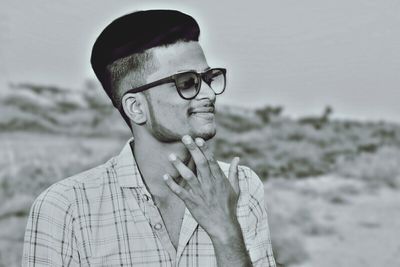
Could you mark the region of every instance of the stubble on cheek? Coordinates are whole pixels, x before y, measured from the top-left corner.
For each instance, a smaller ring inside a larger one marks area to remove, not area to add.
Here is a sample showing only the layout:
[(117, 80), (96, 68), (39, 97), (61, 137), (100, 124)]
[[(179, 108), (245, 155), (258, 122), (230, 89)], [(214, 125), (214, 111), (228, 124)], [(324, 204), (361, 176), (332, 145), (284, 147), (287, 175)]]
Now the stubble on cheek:
[[(182, 129), (174, 129), (174, 124), (169, 123), (166, 117), (170, 118), (170, 120), (175, 120), (179, 119), (179, 114), (171, 114), (172, 110), (177, 110), (176, 105), (170, 105), (165, 108), (165, 113), (169, 113), (166, 115), (162, 112), (160, 112), (156, 115), (152, 105), (149, 105), (149, 115), (151, 123), (151, 130), (154, 137), (158, 140), (164, 142), (173, 142), (180, 141), (181, 137), (178, 132)], [(161, 105), (160, 101), (157, 101), (156, 105)], [(160, 124), (160, 121), (165, 122)], [(167, 128), (168, 125), (171, 128)], [(160, 117), (164, 115), (165, 117)]]

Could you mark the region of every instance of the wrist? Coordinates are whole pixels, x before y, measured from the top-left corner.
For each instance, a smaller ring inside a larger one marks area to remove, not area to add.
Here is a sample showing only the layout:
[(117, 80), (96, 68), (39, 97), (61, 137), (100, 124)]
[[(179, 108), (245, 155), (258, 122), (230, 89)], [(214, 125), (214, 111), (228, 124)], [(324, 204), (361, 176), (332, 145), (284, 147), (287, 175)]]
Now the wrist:
[(240, 225), (237, 221), (230, 224), (225, 225), (225, 227), (210, 236), (210, 238), (213, 243), (217, 243), (223, 245), (233, 244), (231, 243), (234, 242), (238, 242), (243, 241), (243, 237)]
[(239, 223), (228, 226), (224, 229), (227, 230), (218, 235), (210, 236), (211, 240), (213, 244), (217, 261), (217, 266), (227, 266), (231, 267), (236, 266), (252, 266), (251, 260), (245, 245), (245, 243), (241, 229)]

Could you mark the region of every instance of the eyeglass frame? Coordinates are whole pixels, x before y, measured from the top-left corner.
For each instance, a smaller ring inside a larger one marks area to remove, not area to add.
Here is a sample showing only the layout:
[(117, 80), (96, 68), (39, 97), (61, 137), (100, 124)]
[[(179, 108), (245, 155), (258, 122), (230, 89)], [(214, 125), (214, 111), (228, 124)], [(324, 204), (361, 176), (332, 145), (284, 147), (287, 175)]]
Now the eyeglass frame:
[[(203, 72), (199, 73), (193, 70), (186, 71), (177, 73), (172, 75), (152, 82), (138, 87), (130, 89), (123, 94), (125, 95), (129, 93), (139, 93), (162, 84), (174, 82), (176, 90), (180, 96), (181, 97), (186, 100), (190, 100), (195, 98), (199, 93), (201, 89), (201, 84), (203, 80), (203, 75), (204, 75), (210, 71), (216, 70), (220, 70), (222, 72), (224, 79), (224, 87), (220, 93), (216, 93), (211, 87), (209, 84), (208, 84), (213, 91), (215, 95), (219, 95), (223, 93), (225, 91), (226, 85), (226, 69), (224, 68), (211, 68)], [(196, 75), (199, 79), (199, 85), (196, 94), (192, 97), (190, 98), (184, 97), (180, 91), (177, 86), (176, 79), (178, 75), (186, 74), (187, 73), (192, 73)]]

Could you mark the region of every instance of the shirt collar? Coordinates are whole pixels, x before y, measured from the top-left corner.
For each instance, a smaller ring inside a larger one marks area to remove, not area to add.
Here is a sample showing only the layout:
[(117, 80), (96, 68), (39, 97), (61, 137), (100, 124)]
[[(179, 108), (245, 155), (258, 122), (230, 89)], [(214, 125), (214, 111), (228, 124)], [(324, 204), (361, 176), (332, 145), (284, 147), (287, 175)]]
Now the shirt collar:
[(131, 142), (133, 145), (134, 139), (132, 136), (127, 142), (118, 156), (114, 158), (114, 162), (113, 163), (117, 178), (120, 187), (144, 187), (144, 182), (143, 184), (142, 176), (138, 168), (138, 166), (134, 157), (133, 152), (131, 146)]

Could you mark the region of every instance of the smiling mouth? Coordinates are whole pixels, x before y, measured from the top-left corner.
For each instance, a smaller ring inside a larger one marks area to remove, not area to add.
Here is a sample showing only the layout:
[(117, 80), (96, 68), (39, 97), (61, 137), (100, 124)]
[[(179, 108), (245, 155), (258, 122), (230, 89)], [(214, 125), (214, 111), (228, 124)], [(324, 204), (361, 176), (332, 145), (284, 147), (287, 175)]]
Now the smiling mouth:
[(205, 114), (214, 114), (215, 111), (214, 107), (201, 107), (203, 108), (199, 108), (191, 110), (190, 114), (200, 114), (204, 113)]
[(199, 118), (204, 119), (208, 121), (214, 120), (215, 117), (214, 112), (210, 112), (203, 111), (199, 112), (195, 112), (191, 113), (191, 116), (195, 118)]

